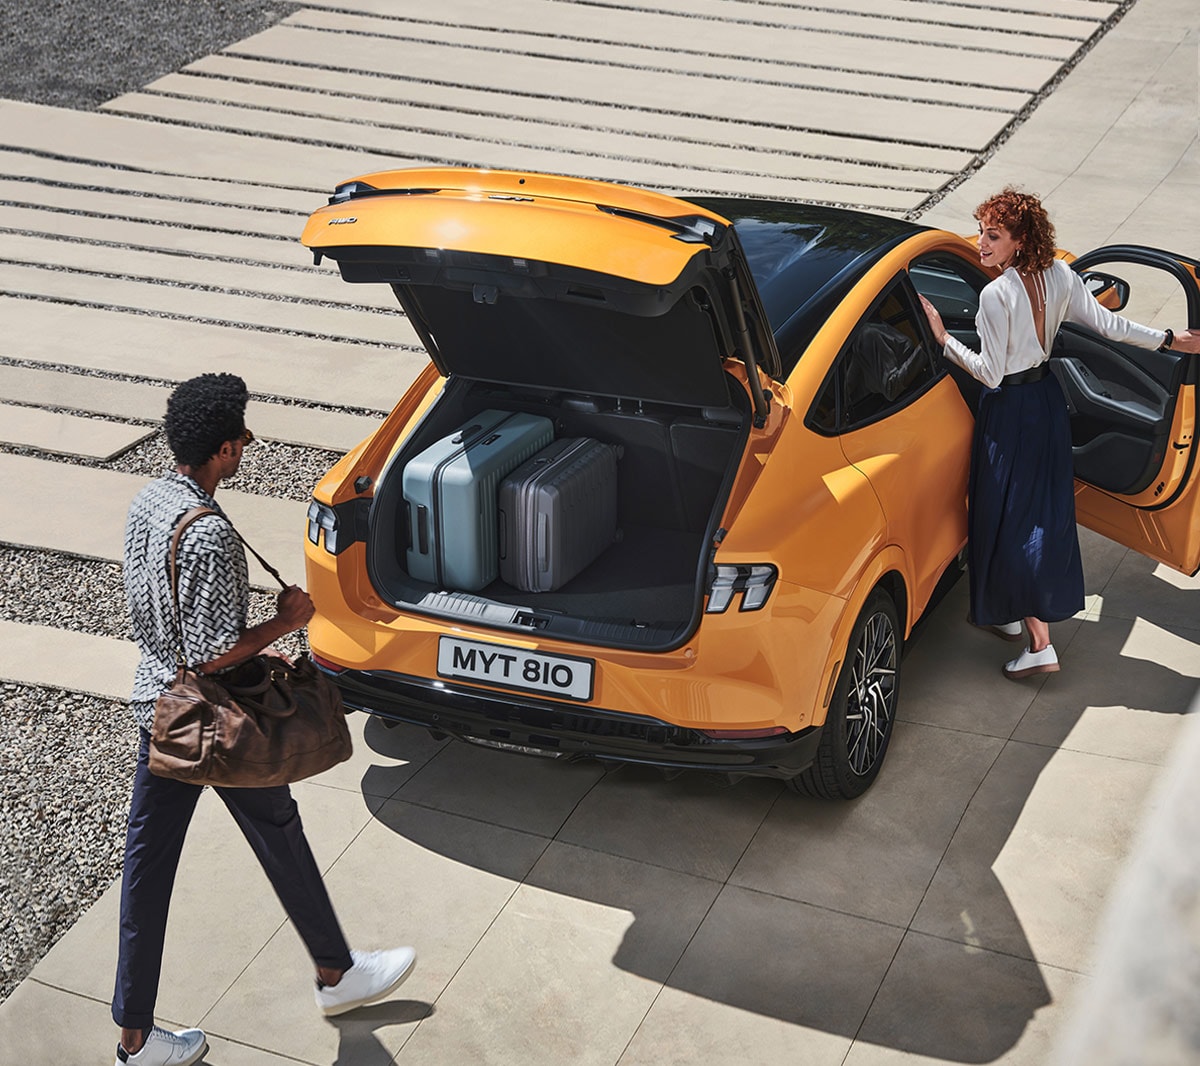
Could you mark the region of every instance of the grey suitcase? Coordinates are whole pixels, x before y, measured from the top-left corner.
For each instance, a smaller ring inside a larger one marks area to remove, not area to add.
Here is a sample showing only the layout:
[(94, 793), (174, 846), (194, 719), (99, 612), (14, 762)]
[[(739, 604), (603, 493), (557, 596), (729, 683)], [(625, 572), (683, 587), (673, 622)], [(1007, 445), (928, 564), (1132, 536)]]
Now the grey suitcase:
[(500, 577), (521, 591), (539, 592), (556, 590), (584, 569), (617, 538), (617, 448), (589, 438), (571, 438), (555, 441), (515, 470), (501, 483), (498, 496), (500, 539)]
[(477, 591), (494, 581), (498, 573), (497, 494), (499, 483), (511, 471), (553, 440), (553, 423), (546, 417), (488, 409), (409, 460), (402, 473), (402, 491), (407, 505), (409, 521), (409, 542), (406, 553), (407, 570), (413, 578), (454, 590)]

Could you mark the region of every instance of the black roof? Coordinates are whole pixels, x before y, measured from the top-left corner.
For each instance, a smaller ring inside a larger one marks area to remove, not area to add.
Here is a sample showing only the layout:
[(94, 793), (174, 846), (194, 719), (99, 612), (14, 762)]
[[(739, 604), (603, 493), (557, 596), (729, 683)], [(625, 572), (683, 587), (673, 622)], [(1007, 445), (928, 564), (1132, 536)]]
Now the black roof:
[(755, 199), (688, 197), (689, 201), (722, 216), (734, 224), (787, 373), (822, 322), (866, 270), (894, 246), (927, 227), (885, 216), (817, 205)]

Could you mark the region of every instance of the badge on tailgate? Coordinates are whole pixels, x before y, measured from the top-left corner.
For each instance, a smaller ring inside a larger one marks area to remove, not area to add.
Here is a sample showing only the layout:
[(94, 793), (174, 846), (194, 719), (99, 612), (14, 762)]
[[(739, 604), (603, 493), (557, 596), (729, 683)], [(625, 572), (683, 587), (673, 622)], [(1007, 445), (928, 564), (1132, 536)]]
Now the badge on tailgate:
[(464, 679), (586, 702), (593, 697), (594, 664), (592, 660), (538, 652), (510, 646), (472, 641), (448, 636), (439, 636), (437, 672), (440, 677)]

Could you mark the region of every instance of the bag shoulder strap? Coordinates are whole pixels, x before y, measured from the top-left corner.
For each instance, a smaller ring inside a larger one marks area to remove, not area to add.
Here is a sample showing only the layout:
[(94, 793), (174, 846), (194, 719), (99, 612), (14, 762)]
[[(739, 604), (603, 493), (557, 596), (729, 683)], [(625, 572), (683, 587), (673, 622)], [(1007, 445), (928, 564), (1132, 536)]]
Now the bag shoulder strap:
[(277, 570), (262, 557), (241, 535), (227, 517), (212, 508), (202, 505), (190, 509), (181, 516), (174, 530), (169, 551), (169, 569), (171, 590), (177, 633), (179, 638), (176, 652), (178, 664), (187, 666), (183, 648), (183, 637), (181, 611), (178, 590), (178, 571), (177, 554), (184, 532), (193, 522), (207, 515), (218, 515), (226, 520), (231, 530), (241, 543), (275, 579), (284, 590), (288, 587)]

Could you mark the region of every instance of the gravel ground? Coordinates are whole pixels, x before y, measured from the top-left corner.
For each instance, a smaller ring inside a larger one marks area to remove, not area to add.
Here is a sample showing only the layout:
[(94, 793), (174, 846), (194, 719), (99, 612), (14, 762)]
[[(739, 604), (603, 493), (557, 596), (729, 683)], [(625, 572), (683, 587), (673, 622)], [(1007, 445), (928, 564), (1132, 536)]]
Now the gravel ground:
[(52, 689), (3, 684), (0, 691), (5, 713), (0, 718), (0, 842), (0, 1000), (4, 999), (87, 907), (107, 889), (119, 872), (130, 785), (136, 753), (136, 727), (124, 703)]
[(148, 0), (37, 0), (0, 0), (0, 13), (6, 30), (0, 40), (0, 97), (81, 109), (91, 108), (267, 28), (297, 9), (297, 5), (259, 0), (175, 0), (169, 4)]

